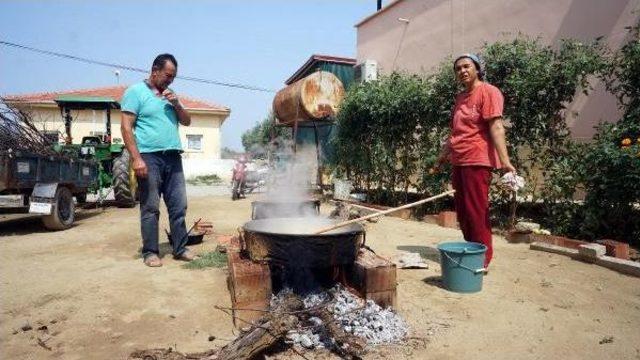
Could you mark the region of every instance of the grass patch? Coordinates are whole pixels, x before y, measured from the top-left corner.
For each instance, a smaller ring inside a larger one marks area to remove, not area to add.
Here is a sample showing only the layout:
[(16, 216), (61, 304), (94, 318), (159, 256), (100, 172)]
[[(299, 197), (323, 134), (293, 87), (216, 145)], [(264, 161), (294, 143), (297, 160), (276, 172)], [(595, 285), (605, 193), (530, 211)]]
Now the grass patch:
[(187, 183), (191, 185), (214, 185), (222, 183), (224, 181), (216, 174), (211, 174), (209, 175), (200, 175), (186, 180)]
[(201, 255), (201, 257), (194, 260), (183, 265), (183, 268), (190, 269), (202, 269), (210, 267), (219, 268), (226, 266), (227, 262), (227, 256), (225, 253), (221, 253), (217, 251), (212, 251)]

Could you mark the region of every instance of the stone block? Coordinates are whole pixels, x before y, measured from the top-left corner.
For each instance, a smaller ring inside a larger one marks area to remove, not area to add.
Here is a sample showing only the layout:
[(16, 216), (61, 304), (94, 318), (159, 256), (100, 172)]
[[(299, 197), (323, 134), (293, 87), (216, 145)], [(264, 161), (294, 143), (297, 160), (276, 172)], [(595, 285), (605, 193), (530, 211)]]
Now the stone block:
[(606, 253), (606, 247), (602, 245), (598, 244), (585, 244), (579, 246), (578, 251), (582, 259), (589, 262), (594, 262), (600, 257), (604, 256)]
[(598, 240), (597, 243), (604, 245), (606, 248), (606, 255), (608, 256), (615, 257), (620, 259), (629, 260), (630, 258), (630, 251), (629, 244), (609, 239), (602, 240)]
[(603, 256), (597, 259), (596, 264), (616, 271), (624, 274), (633, 276), (640, 277), (640, 262), (631, 261), (608, 256)]
[(396, 288), (397, 284), (396, 277), (396, 265), (389, 260), (379, 256), (367, 249), (361, 249), (353, 265), (345, 268), (346, 272), (346, 276), (340, 281), (346, 286), (363, 298), (372, 300), (382, 307), (396, 306)]
[(348, 273), (348, 277), (349, 285), (362, 294), (374, 292), (384, 291), (396, 288), (396, 265), (389, 260), (381, 257), (366, 248), (362, 248), (359, 252), (355, 262)]
[(456, 229), (459, 228), (458, 225), (456, 213), (455, 211), (444, 211), (439, 213), (437, 222), (439, 226)]
[(529, 245), (531, 250), (543, 251), (563, 255), (575, 258), (579, 257), (578, 250), (556, 245), (544, 242), (534, 242)]
[[(608, 268), (621, 273), (637, 277), (640, 277), (640, 263), (634, 261), (621, 259), (604, 255), (596, 258), (594, 262), (597, 265)], [(581, 259), (582, 257), (578, 250), (568, 248), (540, 242), (535, 242), (530, 245), (530, 249), (565, 255), (575, 259)]]

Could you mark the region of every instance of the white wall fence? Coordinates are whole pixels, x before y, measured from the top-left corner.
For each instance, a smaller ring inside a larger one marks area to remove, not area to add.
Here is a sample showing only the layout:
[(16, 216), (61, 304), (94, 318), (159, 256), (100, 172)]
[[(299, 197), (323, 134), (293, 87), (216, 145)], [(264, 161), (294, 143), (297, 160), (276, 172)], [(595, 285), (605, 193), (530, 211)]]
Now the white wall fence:
[(202, 175), (209, 175), (216, 174), (225, 181), (231, 181), (232, 170), (235, 160), (229, 159), (182, 159), (185, 178), (187, 179)]

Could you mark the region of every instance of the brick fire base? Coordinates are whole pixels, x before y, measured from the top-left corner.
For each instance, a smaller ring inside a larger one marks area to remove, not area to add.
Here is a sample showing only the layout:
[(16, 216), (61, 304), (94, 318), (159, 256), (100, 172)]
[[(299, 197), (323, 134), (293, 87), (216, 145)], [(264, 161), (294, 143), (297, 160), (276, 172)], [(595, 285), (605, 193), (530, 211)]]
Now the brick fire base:
[(236, 327), (244, 327), (248, 325), (247, 322), (251, 322), (263, 316), (264, 312), (258, 310), (268, 310), (272, 292), (271, 273), (268, 265), (257, 263), (242, 257), (239, 251), (239, 246), (233, 246), (239, 243), (237, 238), (231, 239), (231, 246), (227, 250), (228, 274), (227, 283), (231, 298), (232, 308), (237, 309), (248, 309), (246, 310), (233, 310), (233, 322)]
[(396, 265), (392, 262), (375, 254), (372, 251), (365, 248), (361, 248), (354, 264), (346, 267), (346, 276), (347, 284), (344, 284), (357, 292), (359, 296), (368, 300), (372, 300), (382, 307), (385, 308), (390, 306), (395, 308), (397, 303), (396, 282)]
[[(272, 293), (272, 283), (271, 272), (268, 265), (254, 262), (247, 258), (243, 258), (239, 250), (238, 238), (232, 238), (227, 252), (228, 272), (227, 283), (231, 298), (232, 308), (237, 309), (233, 311), (233, 320), (234, 326), (241, 328), (258, 319), (264, 314), (263, 310), (268, 309)], [(359, 252), (356, 260), (353, 265), (344, 267), (345, 274), (342, 278), (342, 283), (362, 298), (372, 300), (382, 307), (395, 307), (397, 302), (396, 285), (396, 265), (390, 261), (379, 256), (367, 249), (363, 248)]]

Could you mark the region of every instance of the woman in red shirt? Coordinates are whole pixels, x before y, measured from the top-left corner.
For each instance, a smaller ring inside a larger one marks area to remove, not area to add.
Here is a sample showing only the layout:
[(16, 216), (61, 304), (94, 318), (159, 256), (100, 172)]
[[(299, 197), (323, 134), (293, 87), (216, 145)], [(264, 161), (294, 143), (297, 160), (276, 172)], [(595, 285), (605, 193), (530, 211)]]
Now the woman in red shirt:
[(466, 241), (481, 243), (488, 247), (485, 256), (485, 268), (489, 265), (493, 254), (491, 228), (489, 220), (489, 210), (488, 193), (492, 169), (503, 169), (509, 172), (517, 172), (510, 161), (506, 146), (505, 133), (502, 117), (504, 99), (499, 89), (492, 85), (483, 81), (483, 73), (478, 56), (471, 54), (465, 54), (454, 60), (454, 69), (457, 80), (464, 86), (464, 90), (456, 96), (451, 122), (451, 135), (446, 144), (438, 162), (438, 166), (447, 161), (453, 165), (452, 184), (456, 191), (454, 200), (458, 220)]

